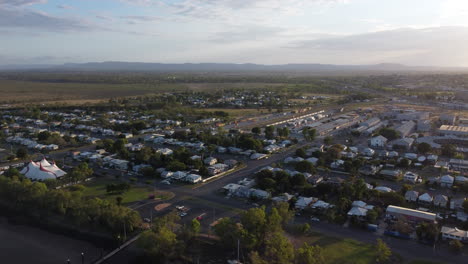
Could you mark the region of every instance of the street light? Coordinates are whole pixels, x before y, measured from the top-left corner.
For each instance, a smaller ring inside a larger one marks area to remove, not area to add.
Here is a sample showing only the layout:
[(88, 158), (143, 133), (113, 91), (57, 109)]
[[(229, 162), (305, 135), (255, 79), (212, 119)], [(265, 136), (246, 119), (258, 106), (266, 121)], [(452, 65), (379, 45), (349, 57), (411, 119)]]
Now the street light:
[(84, 252), (82, 252), (81, 255), (82, 264), (84, 264)]
[(67, 264), (70, 264), (71, 263), (70, 259), (67, 259)]

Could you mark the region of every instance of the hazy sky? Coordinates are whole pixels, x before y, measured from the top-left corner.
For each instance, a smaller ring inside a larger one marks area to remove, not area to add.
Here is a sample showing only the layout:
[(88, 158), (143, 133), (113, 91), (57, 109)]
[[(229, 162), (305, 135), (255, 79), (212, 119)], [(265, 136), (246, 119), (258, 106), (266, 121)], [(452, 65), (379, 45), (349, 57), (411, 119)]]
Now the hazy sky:
[(33, 63), (50, 63), (104, 61), (175, 62), (219, 62), (276, 64), (293, 63), (322, 63), (347, 64), (400, 63), (415, 65), (468, 66), (468, 0), (0, 0), (0, 64)]

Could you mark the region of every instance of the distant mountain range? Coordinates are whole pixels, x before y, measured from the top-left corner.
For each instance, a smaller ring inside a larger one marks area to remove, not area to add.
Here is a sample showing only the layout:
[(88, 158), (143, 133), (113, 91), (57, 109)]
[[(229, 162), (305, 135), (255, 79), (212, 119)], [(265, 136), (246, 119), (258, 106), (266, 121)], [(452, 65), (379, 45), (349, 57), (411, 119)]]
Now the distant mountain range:
[(386, 63), (370, 65), (344, 65), (322, 64), (294, 64), (272, 65), (253, 64), (215, 63), (195, 63), (173, 64), (130, 62), (124, 62), (110, 61), (108, 62), (70, 63), (59, 65), (4, 65), (0, 65), (0, 70), (7, 71), (15, 70), (64, 71), (104, 71), (155, 72), (290, 72), (313, 73), (340, 72), (468, 72), (468, 68), (454, 67), (409, 66), (400, 64)]

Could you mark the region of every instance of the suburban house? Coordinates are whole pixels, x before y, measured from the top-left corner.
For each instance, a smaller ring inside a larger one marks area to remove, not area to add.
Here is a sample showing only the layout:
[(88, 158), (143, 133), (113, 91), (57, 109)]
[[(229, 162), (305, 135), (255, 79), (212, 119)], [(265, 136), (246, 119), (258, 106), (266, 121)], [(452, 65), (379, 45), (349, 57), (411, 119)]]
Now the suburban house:
[(425, 193), (421, 195), (420, 195), (418, 199), (420, 203), (429, 204), (431, 204), (433, 200), (433, 198), (429, 193)]
[(388, 139), (380, 135), (375, 137), (374, 137), (369, 140), (369, 144), (371, 147), (378, 148), (384, 148), (386, 146)]
[(358, 170), (358, 172), (362, 174), (367, 176), (374, 175), (378, 172), (380, 168), (374, 165), (370, 165), (368, 164), (366, 165), (365, 165)]
[(445, 175), (441, 177), (439, 182), (440, 182), (441, 187), (445, 187), (450, 188), (453, 186), (454, 181), (454, 177), (449, 175)]
[(467, 201), (467, 198), (463, 197), (465, 198), (452, 198), (450, 201), (450, 209), (455, 210), (463, 210), (463, 204), (466, 199)]
[(462, 230), (459, 229), (455, 227), (455, 228), (444, 226), (441, 229), (442, 239), (448, 240), (446, 239), (454, 240), (452, 239), (457, 240), (465, 242), (468, 241), (468, 231)]
[(272, 201), (275, 202), (279, 203), (282, 202), (288, 202), (295, 196), (287, 193), (282, 193), (284, 194), (281, 194), (277, 196), (272, 198)]
[(391, 147), (392, 145), (392, 149), (400, 149), (409, 150), (413, 144), (414, 143), (414, 139), (412, 138), (401, 138), (403, 139), (398, 139), (391, 142), (390, 143)]
[(392, 180), (396, 180), (401, 177), (402, 173), (400, 170), (391, 170), (385, 169), (380, 171), (380, 175), (384, 177), (385, 178)]
[(361, 201), (355, 201), (352, 203), (352, 207), (350, 210), (347, 214), (349, 217), (353, 216), (358, 218), (359, 219), (365, 219), (366, 216), (368, 211), (373, 209), (375, 207), (371, 205), (367, 205), (365, 202)]
[(299, 210), (303, 210), (305, 209), (314, 202), (315, 202), (319, 199), (312, 197), (301, 197), (303, 196), (299, 197), (295, 204), (295, 208)]
[(217, 163), (217, 159), (213, 157), (208, 157), (204, 159), (204, 164), (210, 166), (211, 166)]
[(410, 190), (405, 193), (405, 200), (409, 202), (416, 202), (418, 200), (419, 194), (417, 191)]
[(439, 194), (435, 196), (433, 201), (435, 206), (446, 208), (449, 200), (448, 201), (448, 197), (444, 195)]
[(403, 179), (404, 181), (412, 183), (416, 183), (416, 182), (418, 178), (418, 174), (417, 174), (409, 171), (404, 174)]

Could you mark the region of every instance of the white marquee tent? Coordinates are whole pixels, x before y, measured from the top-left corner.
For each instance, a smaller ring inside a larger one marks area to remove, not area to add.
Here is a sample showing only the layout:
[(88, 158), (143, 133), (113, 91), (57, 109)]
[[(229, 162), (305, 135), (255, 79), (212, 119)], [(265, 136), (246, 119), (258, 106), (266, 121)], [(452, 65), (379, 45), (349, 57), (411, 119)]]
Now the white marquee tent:
[(36, 180), (56, 179), (61, 177), (65, 175), (67, 173), (66, 172), (57, 167), (58, 166), (54, 163), (49, 163), (45, 158), (38, 162), (37, 162), (30, 161), (30, 162), (20, 173), (31, 179)]

